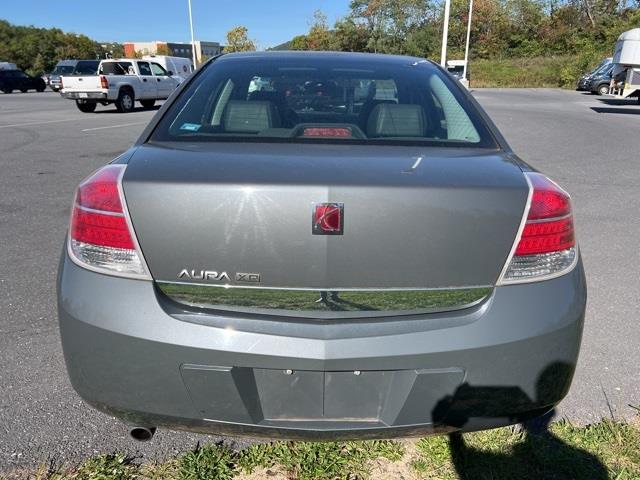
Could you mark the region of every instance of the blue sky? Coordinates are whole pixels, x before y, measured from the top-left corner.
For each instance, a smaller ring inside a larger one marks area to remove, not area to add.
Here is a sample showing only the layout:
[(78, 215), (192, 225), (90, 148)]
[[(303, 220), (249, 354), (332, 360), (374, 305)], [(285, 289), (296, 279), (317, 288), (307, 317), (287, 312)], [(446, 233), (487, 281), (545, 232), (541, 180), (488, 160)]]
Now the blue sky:
[[(63, 0), (59, 2), (48, 0), (1, 0), (0, 18), (15, 24), (43, 27), (57, 27), (65, 31), (85, 34), (99, 41), (189, 41), (189, 33), (187, 0)], [(320, 9), (327, 15), (331, 23), (348, 12), (349, 0), (192, 0), (195, 33), (196, 39), (223, 42), (227, 31), (234, 26), (241, 24), (248, 28), (250, 36), (263, 48), (274, 46), (308, 30), (308, 24), (315, 10)]]

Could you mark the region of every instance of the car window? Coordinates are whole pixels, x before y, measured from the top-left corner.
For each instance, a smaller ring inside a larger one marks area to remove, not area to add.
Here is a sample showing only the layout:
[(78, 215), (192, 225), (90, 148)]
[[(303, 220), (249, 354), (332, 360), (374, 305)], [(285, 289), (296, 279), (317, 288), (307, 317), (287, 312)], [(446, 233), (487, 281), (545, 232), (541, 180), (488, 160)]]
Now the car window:
[(102, 63), (99, 69), (99, 73), (105, 75), (128, 75), (131, 70), (133, 70), (132, 62), (105, 62), (107, 63)]
[(99, 62), (82, 61), (77, 64), (73, 74), (80, 75), (92, 75), (96, 73), (98, 66)]
[(167, 76), (168, 74), (166, 70), (160, 65), (156, 63), (151, 63), (151, 71), (152, 69), (154, 75), (159, 76)]
[(278, 65), (253, 59), (245, 62), (233, 61), (216, 63), (187, 88), (164, 116), (153, 135), (152, 141), (227, 141), (252, 139), (258, 141), (390, 143), (472, 145), (495, 148), (496, 144), (477, 112), (450, 77), (429, 62), (418, 62), (403, 68), (377, 61), (357, 68), (342, 64), (333, 66), (324, 62), (314, 67), (313, 62), (291, 61)]
[(140, 75), (146, 75), (151, 76), (152, 72), (150, 66), (148, 62), (137, 62), (140, 73)]
[(57, 75), (68, 75), (74, 72), (74, 66), (70, 65), (72, 66), (66, 65), (68, 66), (56, 66), (53, 71), (52, 74)]

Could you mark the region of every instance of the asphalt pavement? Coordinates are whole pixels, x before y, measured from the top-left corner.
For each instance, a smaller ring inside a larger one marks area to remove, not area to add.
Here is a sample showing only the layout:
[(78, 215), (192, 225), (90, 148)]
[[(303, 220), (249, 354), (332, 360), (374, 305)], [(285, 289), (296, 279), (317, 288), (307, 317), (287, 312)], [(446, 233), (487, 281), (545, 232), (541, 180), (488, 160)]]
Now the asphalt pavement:
[[(60, 346), (55, 304), (55, 274), (67, 224), (73, 192), (80, 180), (130, 146), (155, 112), (140, 109), (130, 114), (117, 114), (114, 107), (98, 107), (96, 114), (84, 114), (54, 93), (0, 95), (0, 472), (32, 467), (46, 461), (71, 463), (90, 455), (118, 450), (149, 459), (161, 458), (216, 438), (186, 433), (159, 431), (152, 442), (141, 444), (129, 440), (125, 425), (84, 405), (68, 383)], [(588, 277), (589, 302), (581, 356), (572, 390), (557, 412), (577, 423), (588, 423), (606, 416), (631, 417), (635, 412), (628, 404), (640, 405), (640, 323), (636, 312), (640, 291), (640, 219), (640, 107), (634, 102), (616, 102), (571, 91), (549, 90), (484, 90), (473, 92), (521, 157), (562, 184), (573, 196), (577, 229)], [(245, 440), (226, 439), (232, 446), (245, 444)]]

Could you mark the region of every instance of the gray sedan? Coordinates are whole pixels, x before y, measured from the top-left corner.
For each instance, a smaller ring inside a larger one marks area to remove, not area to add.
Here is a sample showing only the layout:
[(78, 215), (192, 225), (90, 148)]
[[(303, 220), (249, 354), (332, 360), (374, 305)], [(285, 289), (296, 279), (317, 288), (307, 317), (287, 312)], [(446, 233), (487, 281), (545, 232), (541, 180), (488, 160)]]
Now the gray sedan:
[(132, 148), (82, 182), (77, 190), (58, 278), (59, 322), (68, 372), (75, 389), (87, 403), (130, 424), (135, 439), (150, 439), (156, 427), (207, 432), (318, 439), (387, 437), (484, 429), (521, 422), (547, 413), (567, 394), (577, 361), (585, 311), (586, 283), (576, 240), (569, 194), (517, 157), (475, 100), (439, 66), (419, 58), (362, 54), (268, 52), (226, 55), (212, 59), (189, 78), (165, 104)]

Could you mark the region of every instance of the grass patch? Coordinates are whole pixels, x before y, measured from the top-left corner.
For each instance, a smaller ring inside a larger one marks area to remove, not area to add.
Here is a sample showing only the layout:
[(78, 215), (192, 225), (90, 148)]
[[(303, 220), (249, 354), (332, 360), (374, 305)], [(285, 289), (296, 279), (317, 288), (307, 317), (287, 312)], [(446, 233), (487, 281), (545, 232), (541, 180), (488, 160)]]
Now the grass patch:
[(470, 61), (471, 87), (476, 88), (492, 87), (499, 88), (510, 88), (514, 87), (527, 88), (575, 88), (580, 75), (597, 65), (602, 58), (596, 53), (583, 56), (557, 56), (522, 58), (492, 59), (474, 60)]
[(600, 423), (585, 427), (577, 427), (564, 420), (552, 425), (549, 431), (541, 435), (534, 435), (512, 428), (505, 428), (452, 437), (433, 437), (420, 440), (417, 445), (418, 454), (412, 465), (422, 478), (449, 480), (464, 479), (504, 479), (537, 480), (542, 479), (569, 480), (573, 479), (602, 480), (610, 478), (620, 480), (636, 480), (640, 478), (640, 430), (628, 424), (606, 420)]
[(513, 427), (455, 436), (433, 436), (416, 441), (310, 442), (275, 442), (255, 445), (239, 451), (232, 450), (223, 444), (204, 445), (163, 463), (136, 464), (122, 454), (102, 455), (89, 459), (75, 469), (57, 470), (45, 466), (34, 472), (14, 472), (5, 479), (62, 480), (225, 480), (231, 479), (320, 480), (394, 479), (490, 480), (575, 480), (640, 480), (640, 430), (636, 424), (606, 420), (583, 428), (564, 421), (551, 425), (548, 431), (535, 435)]

